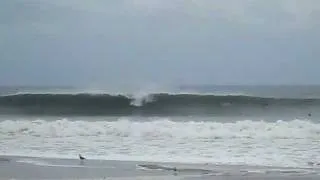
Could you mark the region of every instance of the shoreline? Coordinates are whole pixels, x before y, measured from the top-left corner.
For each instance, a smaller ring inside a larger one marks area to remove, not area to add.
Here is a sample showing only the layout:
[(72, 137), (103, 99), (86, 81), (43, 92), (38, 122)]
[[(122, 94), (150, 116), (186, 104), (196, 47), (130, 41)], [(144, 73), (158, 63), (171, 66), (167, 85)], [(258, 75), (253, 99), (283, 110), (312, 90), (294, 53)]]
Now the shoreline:
[(277, 178), (286, 179), (316, 179), (320, 178), (320, 169), (312, 167), (308, 168), (292, 168), (270, 167), (235, 165), (196, 164), (178, 163), (159, 163), (153, 162), (131, 161), (101, 160), (94, 160), (88, 159), (84, 160), (74, 159), (47, 158), (20, 156), (6, 156), (0, 155), (0, 179), (85, 179), (157, 179), (166, 179), (170, 180), (177, 179), (208, 179), (222, 179), (227, 177), (231, 180), (242, 179), (262, 179), (269, 178), (273, 179)]
[[(88, 158), (85, 156), (86, 159), (83, 161), (98, 161), (102, 162), (102, 161), (115, 163), (116, 162), (122, 162), (140, 164), (159, 164), (177, 166), (186, 166), (184, 165), (192, 166), (196, 166), (217, 167), (231, 167), (229, 166), (236, 167), (249, 167), (261, 169), (270, 169), (274, 168), (283, 169), (311, 169), (312, 167), (319, 167), (319, 171), (320, 169), (320, 163), (316, 166), (317, 163), (310, 162), (305, 164), (310, 166), (305, 167), (283, 166), (273, 166), (267, 165), (263, 166), (259, 165), (239, 164), (219, 164), (203, 162), (186, 162), (164, 161), (155, 161), (129, 160), (107, 159), (92, 158)], [(50, 156), (46, 157), (40, 156), (34, 156), (12, 155), (8, 154), (2, 155), (0, 153), (0, 163), (2, 159), (19, 159), (17, 158), (24, 159), (37, 159), (53, 161), (57, 160), (64, 161), (80, 161), (78, 155), (75, 155), (75, 158), (67, 157), (62, 157)], [(316, 165), (315, 166), (310, 165), (312, 164)]]

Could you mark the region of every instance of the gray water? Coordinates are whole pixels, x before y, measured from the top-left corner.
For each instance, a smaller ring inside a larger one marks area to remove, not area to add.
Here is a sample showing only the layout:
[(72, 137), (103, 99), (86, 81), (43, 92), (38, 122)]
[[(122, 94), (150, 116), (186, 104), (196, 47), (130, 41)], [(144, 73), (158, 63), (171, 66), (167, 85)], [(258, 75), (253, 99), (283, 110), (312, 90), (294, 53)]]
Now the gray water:
[[(161, 95), (155, 99), (150, 94), (160, 92), (147, 92), (140, 96), (134, 96), (133, 100), (126, 96), (115, 96), (100, 89), (98, 95), (74, 95), (84, 91), (77, 89), (55, 89), (31, 88), (14, 90), (2, 87), (1, 107), (12, 112), (2, 111), (0, 118), (0, 155), (8, 155), (19, 156), (23, 155), (47, 158), (72, 158), (79, 153), (94, 159), (102, 159), (124, 161), (177, 162), (188, 163), (208, 163), (230, 165), (258, 165), (263, 166), (298, 167), (302, 168), (309, 167), (309, 162), (320, 162), (319, 155), (320, 123), (319, 86), (313, 86), (279, 87), (216, 86), (212, 87), (201, 87), (175, 90), (170, 94)], [(132, 101), (145, 100), (145, 104), (139, 104), (129, 105)], [(187, 91), (189, 95), (180, 95)], [(42, 93), (48, 94), (43, 97)]]
[(78, 88), (54, 87), (0, 87), (0, 112), (2, 116), (10, 115), (23, 116), (77, 116), (103, 117), (108, 116), (168, 116), (173, 117), (186, 116), (193, 116), (222, 117), (222, 119), (229, 119), (225, 117), (232, 117), (232, 119), (246, 118), (283, 119), (308, 118), (316, 121), (320, 115), (320, 86), (195, 86), (175, 88), (170, 91), (143, 91), (143, 90), (128, 92), (123, 91), (115, 92), (111, 92), (107, 89), (89, 90)]

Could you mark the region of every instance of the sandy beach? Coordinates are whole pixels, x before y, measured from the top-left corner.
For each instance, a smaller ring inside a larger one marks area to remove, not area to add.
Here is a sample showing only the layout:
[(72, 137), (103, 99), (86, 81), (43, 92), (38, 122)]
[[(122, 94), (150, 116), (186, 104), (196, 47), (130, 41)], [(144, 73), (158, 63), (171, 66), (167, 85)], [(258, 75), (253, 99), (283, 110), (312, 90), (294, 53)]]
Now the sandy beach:
[(170, 180), (181, 179), (205, 179), (226, 180), (271, 179), (320, 179), (320, 173), (319, 169), (313, 168), (286, 168), (243, 166), (231, 166), (203, 164), (186, 164), (164, 163), (139, 162), (129, 161), (120, 161), (92, 160), (88, 159), (83, 161), (76, 159), (56, 159), (9, 156), (0, 156), (0, 179), (116, 179), (120, 180), (129, 179), (141, 179), (145, 180), (150, 179), (166, 179)]

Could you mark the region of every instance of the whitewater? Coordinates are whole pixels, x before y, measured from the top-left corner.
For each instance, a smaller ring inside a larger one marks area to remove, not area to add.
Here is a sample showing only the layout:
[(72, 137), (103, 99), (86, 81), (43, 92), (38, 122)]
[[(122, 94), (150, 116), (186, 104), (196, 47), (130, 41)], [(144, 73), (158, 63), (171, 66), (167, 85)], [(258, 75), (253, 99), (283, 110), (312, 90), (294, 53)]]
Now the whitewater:
[(231, 165), (251, 165), (293, 167), (307, 167), (309, 162), (320, 162), (319, 155), (320, 124), (305, 119), (286, 121), (279, 120), (272, 122), (260, 120), (244, 120), (232, 122), (219, 122), (211, 118), (199, 119), (192, 121), (195, 117), (166, 118), (162, 117), (105, 117), (105, 119), (92, 119), (80, 118), (72, 119), (72, 117), (53, 120), (25, 118), (3, 119), (0, 123), (0, 154), (5, 155), (63, 158), (75, 158), (80, 153), (92, 159), (120, 160), (127, 161), (171, 162), (224, 164)]
[(107, 91), (79, 91), (69, 90), (0, 88), (0, 156), (20, 156), (61, 159), (77, 159), (80, 153), (89, 159), (100, 160), (115, 160), (121, 162), (133, 161), (163, 163), (194, 163), (224, 165), (237, 165), (306, 168), (317, 168), (316, 164), (320, 162), (320, 86), (312, 87), (230, 87), (226, 86), (192, 90), (186, 89), (179, 91), (141, 91), (130, 95), (122, 93), (107, 93)]

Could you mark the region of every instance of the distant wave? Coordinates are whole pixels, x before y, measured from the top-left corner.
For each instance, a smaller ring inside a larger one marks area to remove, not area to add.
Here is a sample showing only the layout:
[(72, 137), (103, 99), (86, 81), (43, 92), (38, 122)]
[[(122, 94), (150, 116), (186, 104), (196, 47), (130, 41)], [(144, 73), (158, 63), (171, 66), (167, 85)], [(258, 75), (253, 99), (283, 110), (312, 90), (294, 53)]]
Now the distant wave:
[(98, 94), (88, 94), (84, 93), (78, 94), (17, 94), (0, 96), (0, 113), (16, 113), (39, 114), (59, 114), (63, 115), (68, 114), (91, 115), (145, 115), (152, 114), (156, 115), (167, 114), (173, 114), (216, 113), (231, 110), (262, 108), (296, 107), (319, 106), (320, 108), (320, 99), (313, 99), (273, 98), (236, 95), (227, 95), (197, 94), (171, 94), (167, 93), (147, 94), (142, 96), (126, 95)]

